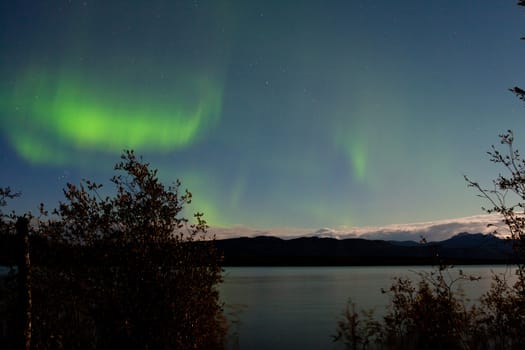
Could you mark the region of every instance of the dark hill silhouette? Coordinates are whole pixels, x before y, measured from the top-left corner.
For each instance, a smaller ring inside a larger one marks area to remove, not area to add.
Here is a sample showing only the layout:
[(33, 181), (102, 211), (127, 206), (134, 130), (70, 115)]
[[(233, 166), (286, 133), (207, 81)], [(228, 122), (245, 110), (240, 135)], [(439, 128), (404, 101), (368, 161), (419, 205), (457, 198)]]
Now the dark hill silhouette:
[[(461, 233), (443, 241), (422, 244), (412, 241), (397, 241), (371, 240), (356, 238), (339, 240), (332, 238), (304, 237), (287, 240), (275, 237), (265, 236), (250, 238), (245, 237), (219, 240), (215, 242), (218, 249), (224, 254), (224, 266), (261, 266), (274, 265), (278, 266), (327, 265), (434, 265), (442, 262), (454, 264), (504, 264), (513, 262), (512, 241), (498, 238), (492, 235)], [(32, 237), (33, 259), (36, 263), (47, 265), (59, 265), (75, 256), (74, 260), (81, 264), (86, 262), (96, 255), (97, 250), (80, 254), (76, 251), (59, 245), (49, 246), (49, 242)], [(14, 265), (14, 255), (16, 251), (15, 236), (5, 235), (0, 237), (0, 265)]]
[(422, 244), (415, 242), (403, 242), (376, 240), (369, 240), (357, 238), (340, 240), (331, 238), (305, 237), (287, 240), (274, 237), (262, 236), (251, 238), (235, 238), (216, 241), (216, 246), (224, 253), (224, 265), (331, 265), (402, 265), (437, 264), (441, 262), (456, 264), (503, 264), (512, 262), (512, 242), (492, 235), (461, 233), (451, 238), (440, 242), (433, 242)]

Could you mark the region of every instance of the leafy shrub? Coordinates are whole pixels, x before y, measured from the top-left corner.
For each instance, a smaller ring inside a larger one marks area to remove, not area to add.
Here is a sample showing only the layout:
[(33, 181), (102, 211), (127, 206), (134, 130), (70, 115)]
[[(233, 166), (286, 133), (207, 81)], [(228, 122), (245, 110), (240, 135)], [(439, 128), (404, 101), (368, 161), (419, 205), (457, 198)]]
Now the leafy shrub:
[(344, 342), (348, 349), (367, 349), (371, 348), (388, 349), (464, 349), (477, 348), (479, 337), (473, 335), (477, 332), (480, 312), (476, 306), (470, 306), (458, 282), (474, 281), (479, 278), (465, 275), (460, 270), (457, 277), (452, 277), (449, 273), (449, 267), (443, 265), (428, 273), (424, 272), (419, 273), (419, 280), (416, 285), (411, 279), (397, 276), (388, 291), (381, 291), (390, 295), (390, 302), (385, 315), (380, 319), (376, 319), (372, 310), (357, 312), (354, 304), (349, 304), (338, 324), (337, 333), (333, 340)]
[(226, 324), (219, 301), (217, 286), (222, 280), (221, 256), (214, 246), (213, 240), (206, 237), (206, 224), (201, 213), (196, 213), (193, 224), (183, 217), (185, 205), (191, 202), (191, 192), (180, 190), (180, 181), (167, 188), (159, 181), (156, 170), (152, 170), (131, 151), (125, 151), (115, 169), (118, 173), (111, 179), (116, 191), (114, 196), (102, 197), (100, 185), (85, 179), (78, 187), (70, 183), (64, 191), (66, 200), (50, 216), (42, 209), (47, 218), (33, 225), (31, 237), (33, 320), (32, 349), (217, 349), (223, 347), (226, 333)]

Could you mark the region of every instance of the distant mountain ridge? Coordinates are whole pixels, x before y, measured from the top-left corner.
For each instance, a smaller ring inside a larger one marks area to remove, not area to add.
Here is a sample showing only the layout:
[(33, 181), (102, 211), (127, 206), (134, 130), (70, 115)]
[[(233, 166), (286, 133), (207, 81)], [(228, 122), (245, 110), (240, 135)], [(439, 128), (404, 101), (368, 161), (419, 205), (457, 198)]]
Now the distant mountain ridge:
[(500, 264), (511, 263), (515, 260), (513, 254), (512, 241), (480, 233), (472, 234), (463, 232), (443, 241), (438, 242), (420, 243), (409, 241), (397, 241), (371, 240), (360, 238), (352, 238), (339, 240), (334, 238), (305, 237), (286, 240), (269, 236), (247, 237), (217, 240), (215, 245), (224, 255), (224, 264), (233, 266), (246, 265), (336, 265), (410, 265), (447, 263), (456, 264)]

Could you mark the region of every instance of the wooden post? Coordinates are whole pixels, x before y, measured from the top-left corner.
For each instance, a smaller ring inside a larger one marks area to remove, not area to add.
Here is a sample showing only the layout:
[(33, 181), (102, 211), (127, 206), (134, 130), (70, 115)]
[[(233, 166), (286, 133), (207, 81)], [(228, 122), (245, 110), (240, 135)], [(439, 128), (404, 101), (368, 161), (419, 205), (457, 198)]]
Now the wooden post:
[(32, 324), (32, 305), (31, 282), (30, 252), (29, 249), (29, 220), (25, 217), (19, 217), (16, 224), (16, 229), (20, 250), (18, 256), (18, 280), (20, 304), (19, 314), (21, 315), (21, 323), (23, 339), (22, 341), (23, 349), (30, 350), (31, 346)]

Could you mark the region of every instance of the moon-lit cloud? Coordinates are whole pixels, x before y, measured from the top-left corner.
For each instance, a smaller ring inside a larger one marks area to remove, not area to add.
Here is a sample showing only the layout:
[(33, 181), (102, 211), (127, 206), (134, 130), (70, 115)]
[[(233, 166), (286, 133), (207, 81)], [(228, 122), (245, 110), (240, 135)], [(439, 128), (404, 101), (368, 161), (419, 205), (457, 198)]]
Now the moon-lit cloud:
[(505, 237), (507, 233), (504, 223), (498, 215), (478, 215), (474, 216), (428, 222), (401, 224), (395, 224), (383, 226), (323, 228), (317, 229), (281, 227), (264, 230), (240, 226), (227, 228), (213, 227), (209, 230), (220, 239), (240, 237), (273, 236), (287, 239), (301, 237), (313, 237), (342, 239), (355, 238), (361, 238), (375, 240), (412, 241), (418, 242), (423, 238), (429, 241), (439, 241), (447, 239), (459, 233), (476, 233), (491, 234), (496, 231), (499, 236)]

